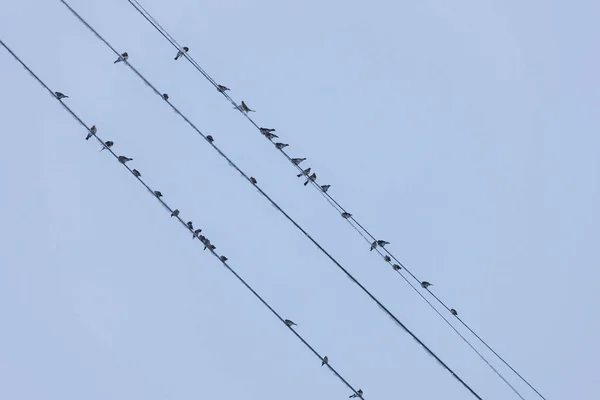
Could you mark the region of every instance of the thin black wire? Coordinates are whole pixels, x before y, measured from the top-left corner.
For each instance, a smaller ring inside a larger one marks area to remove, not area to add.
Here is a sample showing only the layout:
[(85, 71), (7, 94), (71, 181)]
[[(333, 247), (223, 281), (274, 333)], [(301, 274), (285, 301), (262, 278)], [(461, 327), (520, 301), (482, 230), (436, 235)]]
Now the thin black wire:
[[(369, 291), (355, 278), (313, 238), (273, 200), (260, 188), (252, 182), (248, 176), (216, 146), (211, 142), (207, 140), (212, 147), (234, 168), (249, 182), (279, 211), (317, 247), (340, 269), (374, 301), (378, 306), (416, 341), (466, 388), (472, 395), (481, 400), (480, 396), (464, 381), (446, 364), (424, 343), (411, 331), (392, 313)], [(60, 1), (98, 38), (118, 56), (120, 55), (100, 34), (71, 7), (63, 0)], [(206, 139), (206, 136), (190, 121), (169, 101), (165, 100), (177, 114), (181, 116), (196, 132)], [(131, 65), (128, 61), (124, 60), (124, 63), (130, 67), (156, 94), (164, 98), (156, 88)]]
[[(285, 319), (265, 300), (238, 274), (228, 265), (226, 261), (221, 260), (220, 256), (212, 249), (208, 247), (213, 256), (214, 256), (265, 306), (315, 355), (323, 362), (323, 357), (297, 332), (285, 323)], [(106, 149), (112, 154), (114, 158), (118, 160), (118, 156), (112, 149), (105, 146), (103, 141), (96, 133), (92, 133), (88, 127), (66, 104), (56, 97), (54, 93), (26, 64), (0, 39), (0, 43), (41, 85), (56, 99), (58, 99), (61, 104), (70, 114), (74, 118), (85, 128), (87, 132), (92, 134), (102, 145)], [(349, 388), (359, 397), (363, 398), (346, 379), (341, 376), (328, 362), (327, 367)], [(154, 193), (141, 177), (136, 175), (130, 167), (123, 163), (120, 163), (151, 193)], [(193, 229), (189, 227), (178, 214), (176, 217), (185, 229), (193, 233)], [(154, 196), (171, 214), (174, 210), (168, 206), (162, 199), (154, 195)]]
[[(151, 25), (177, 49), (182, 49), (179, 44), (137, 0), (127, 0)], [(465, 322), (457, 316), (457, 320), (466, 328), (500, 360), (508, 367), (524, 382), (543, 399), (547, 399), (519, 373), (483, 339)], [(357, 225), (349, 224), (369, 243), (377, 239), (352, 216), (348, 219), (351, 220)], [(329, 193), (323, 191), (317, 183), (311, 181), (312, 186), (318, 190), (338, 212), (346, 212), (346, 209), (339, 204)], [(184, 57), (214, 86), (217, 87), (216, 81), (195, 61), (191, 55), (184, 53)], [(242, 111), (234, 100), (227, 93), (219, 91), (231, 103), (258, 129), (260, 129), (259, 125), (246, 113)], [(384, 252), (386, 253), (395, 261), (416, 281), (420, 284), (422, 282), (408, 269), (388, 250), (384, 248)], [(439, 304), (449, 311), (451, 310), (444, 302), (428, 290)], [(290, 162), (292, 158), (282, 149), (278, 149)], [(296, 165), (296, 169), (302, 172), (302, 168)], [(513, 388), (513, 391), (522, 398), (518, 392)], [(429, 301), (428, 303), (431, 307), (437, 311)], [(405, 278), (403, 274), (399, 272), (399, 275)], [(505, 381), (508, 385), (504, 377), (500, 376)], [(379, 254), (384, 258), (384, 254)], [(371, 239), (370, 242), (366, 235)]]

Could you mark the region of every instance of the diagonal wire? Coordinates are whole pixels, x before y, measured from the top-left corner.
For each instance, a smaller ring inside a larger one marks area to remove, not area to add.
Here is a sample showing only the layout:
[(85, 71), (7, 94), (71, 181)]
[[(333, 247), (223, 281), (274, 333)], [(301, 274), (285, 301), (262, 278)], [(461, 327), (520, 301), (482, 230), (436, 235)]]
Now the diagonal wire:
[[(126, 60), (122, 61), (158, 95), (201, 136), (208, 141), (211, 146), (235, 169), (249, 182), (279, 211), (337, 266), (341, 270), (345, 273), (347, 277), (362, 289), (394, 322), (411, 336), (418, 343), (439, 363), (475, 397), (481, 399), (479, 395), (463, 380), (445, 363), (423, 342), (410, 330), (368, 290), (334, 258), (273, 200), (260, 188), (254, 184), (248, 176), (216, 146), (186, 117), (170, 102), (164, 98), (154, 86)], [(96, 30), (71, 7), (64, 0), (60, 0), (90, 31), (119, 57), (120, 55)]]
[[(290, 326), (287, 325), (284, 318), (265, 300), (238, 274), (211, 248), (207, 247), (213, 255), (266, 307), (309, 349), (312, 353), (322, 361), (324, 357), (319, 354), (303, 337)], [(59, 101), (66, 111), (84, 127), (88, 133), (92, 135), (104, 147), (117, 161), (120, 157), (110, 148), (104, 145), (104, 143), (97, 134), (92, 132), (86, 123), (62, 101), (53, 92), (2, 40), (0, 40), (0, 44), (26, 69), (33, 78), (49, 92), (51, 96)], [(174, 211), (166, 202), (154, 194), (154, 192), (146, 182), (134, 173), (132, 169), (124, 163), (120, 163), (151, 193), (170, 213)], [(336, 376), (340, 380), (359, 397), (363, 398), (345, 378), (327, 362), (326, 365)], [(190, 228), (179, 215), (175, 215), (177, 219), (185, 229), (193, 233), (193, 228)]]
[[(137, 0), (127, 0), (150, 24), (178, 50), (182, 48), (178, 43), (158, 22)], [(514, 373), (536, 393), (544, 400), (546, 399), (533, 385), (518, 372), (464, 321), (457, 317), (457, 320), (468, 330)], [(377, 239), (352, 216), (347, 218), (355, 223), (353, 224), (348, 221), (353, 228), (369, 243)], [(330, 194), (323, 190), (321, 186), (311, 181), (312, 186), (316, 188), (337, 211), (343, 213), (348, 212)], [(218, 84), (189, 54), (185, 53), (183, 55), (211, 84), (217, 88)], [(251, 124), (260, 129), (259, 125), (246, 113), (242, 111), (235, 101), (226, 93), (219, 90), (224, 97), (249, 120)], [(395, 261), (416, 281), (420, 283), (422, 282), (409, 270), (388, 250), (384, 248), (384, 252), (388, 255)], [(448, 312), (451, 309), (437, 296), (428, 290), (438, 303), (444, 307)], [(282, 149), (278, 149), (290, 162), (292, 158)], [(518, 392), (513, 387), (513, 391), (522, 398)], [(296, 168), (301, 171), (303, 169), (296, 164)], [(512, 389), (512, 386), (501, 376), (501, 377)], [(427, 303), (437, 311), (430, 302)], [(406, 280), (403, 274), (399, 273), (402, 277)], [(382, 257), (385, 255), (381, 253)]]

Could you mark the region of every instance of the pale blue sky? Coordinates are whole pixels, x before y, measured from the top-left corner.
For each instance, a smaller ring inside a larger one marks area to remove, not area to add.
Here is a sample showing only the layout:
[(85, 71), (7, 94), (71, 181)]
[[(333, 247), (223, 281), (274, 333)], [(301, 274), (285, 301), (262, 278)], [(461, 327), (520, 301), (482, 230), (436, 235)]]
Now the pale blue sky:
[[(231, 96), (257, 110), (255, 121), (276, 129), (294, 156), (307, 157), (323, 183), (332, 184), (331, 193), (374, 233), (391, 242), (390, 248), (414, 272), (435, 284), (433, 289), (549, 399), (597, 399), (600, 276), (598, 272), (600, 107), (599, 2), (432, 1), (414, 3), (339, 1), (320, 2), (147, 0), (142, 3), (216, 80), (232, 89)], [(349, 391), (212, 257), (198, 246), (147, 192), (93, 141), (86, 142), (81, 127), (3, 50), (0, 130), (3, 134), (0, 252), (0, 399), (188, 399), (192, 398), (297, 399), (346, 399)], [(163, 192), (165, 200), (206, 232), (231, 263), (281, 314), (296, 321), (303, 336), (330, 359), (333, 366), (370, 399), (468, 399), (470, 395), (296, 230), (125, 66), (57, 1), (13, 2), (0, 13), (0, 36), (51, 88), (69, 94), (68, 104), (89, 124), (96, 124), (103, 138), (115, 141), (114, 151), (131, 157), (147, 182)], [(498, 377), (380, 260), (315, 191), (304, 187), (291, 166), (185, 61), (174, 62), (174, 50), (125, 0), (73, 1), (69, 3), (118, 49), (130, 53), (130, 61), (246, 171), (344, 265), (486, 400), (516, 399)], [(524, 385), (513, 380), (527, 399), (535, 399)]]

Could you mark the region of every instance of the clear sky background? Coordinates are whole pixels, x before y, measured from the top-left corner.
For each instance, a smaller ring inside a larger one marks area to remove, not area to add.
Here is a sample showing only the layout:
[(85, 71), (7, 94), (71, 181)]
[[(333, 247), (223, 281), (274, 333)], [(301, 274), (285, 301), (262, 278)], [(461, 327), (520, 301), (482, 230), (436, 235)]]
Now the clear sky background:
[[(599, 203), (600, 5), (597, 1), (303, 1), (146, 1), (142, 3), (217, 81), (231, 88), (233, 99), (247, 101), (260, 125), (275, 128), (294, 156), (307, 157), (322, 183), (332, 184), (331, 194), (423, 279), (504, 357), (549, 399), (598, 399), (599, 316)], [(0, 210), (0, 399), (98, 400), (113, 399), (347, 399), (349, 392), (318, 360), (170, 216), (97, 142), (84, 140), (85, 132), (3, 49), (0, 54), (2, 156)], [(53, 89), (69, 94), (68, 104), (106, 140), (114, 140), (116, 153), (129, 156), (145, 180), (207, 234), (236, 270), (284, 316), (298, 322), (298, 331), (369, 399), (470, 399), (470, 395), (247, 183), (122, 63), (57, 1), (4, 3), (0, 17), (0, 37)], [(503, 400), (517, 397), (363, 241), (315, 191), (302, 185), (291, 165), (185, 61), (173, 62), (174, 50), (125, 0), (71, 1), (74, 7), (164, 93), (246, 171), (343, 264), (486, 400)], [(537, 398), (507, 372), (528, 400)]]

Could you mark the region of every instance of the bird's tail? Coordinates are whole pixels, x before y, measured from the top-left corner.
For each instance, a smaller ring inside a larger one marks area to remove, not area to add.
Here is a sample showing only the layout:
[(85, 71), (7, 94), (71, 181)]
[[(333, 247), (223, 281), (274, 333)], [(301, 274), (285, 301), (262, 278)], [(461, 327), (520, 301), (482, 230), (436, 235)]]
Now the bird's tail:
[(103, 147), (100, 151), (100, 152), (104, 150), (106, 147)]
[(301, 173), (296, 176), (299, 177), (300, 177), (304, 174), (302, 173)]
[(121, 59), (117, 59), (114, 63), (115, 64), (121, 61)]
[(306, 187), (309, 182), (309, 180), (308, 180), (304, 183), (304, 187), (305, 185)]

